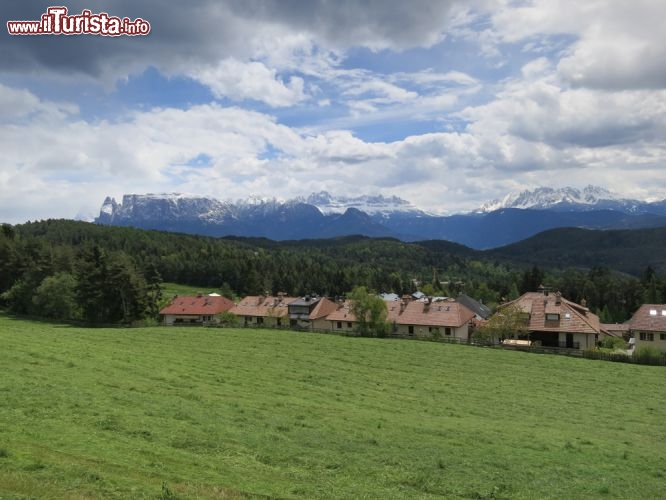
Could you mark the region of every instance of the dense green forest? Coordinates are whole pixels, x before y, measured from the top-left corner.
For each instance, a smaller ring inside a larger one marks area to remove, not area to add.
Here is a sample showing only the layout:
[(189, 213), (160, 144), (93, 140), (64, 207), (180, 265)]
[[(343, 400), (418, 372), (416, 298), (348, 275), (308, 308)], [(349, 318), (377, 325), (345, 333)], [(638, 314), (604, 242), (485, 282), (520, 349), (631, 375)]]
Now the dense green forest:
[[(228, 296), (284, 292), (293, 295), (312, 293), (330, 296), (344, 295), (359, 285), (378, 292), (408, 293), (420, 289), (426, 293), (451, 296), (464, 292), (492, 306), (543, 284), (559, 290), (568, 298), (577, 301), (583, 300), (607, 322), (623, 322), (644, 302), (660, 302), (666, 295), (666, 278), (647, 263), (643, 266), (637, 261), (632, 264), (639, 272), (634, 275), (615, 271), (602, 260), (592, 266), (582, 265), (574, 259), (577, 254), (590, 259), (589, 253), (580, 248), (580, 237), (576, 237), (576, 250), (567, 254), (566, 268), (562, 266), (562, 251), (554, 252), (556, 259), (534, 262), (535, 248), (525, 252), (520, 244), (502, 249), (482, 252), (444, 241), (405, 243), (397, 240), (360, 237), (279, 242), (264, 239), (203, 237), (119, 227), (110, 227), (69, 220), (48, 220), (12, 226), (4, 224), (0, 233), (0, 295), (3, 306), (14, 312), (58, 319), (79, 320), (92, 324), (128, 323), (153, 317), (167, 298), (162, 297), (160, 283), (166, 281), (215, 289)], [(567, 240), (560, 234), (557, 240)]]

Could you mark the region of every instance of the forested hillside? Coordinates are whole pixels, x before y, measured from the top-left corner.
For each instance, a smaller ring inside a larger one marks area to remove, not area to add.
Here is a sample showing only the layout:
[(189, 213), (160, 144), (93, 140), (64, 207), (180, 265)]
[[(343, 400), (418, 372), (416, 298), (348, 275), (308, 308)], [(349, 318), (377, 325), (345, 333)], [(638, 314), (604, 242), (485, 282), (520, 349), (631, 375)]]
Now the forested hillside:
[[(551, 244), (571, 242), (571, 252), (549, 251), (548, 245), (529, 242), (523, 251), (520, 244), (500, 250), (482, 252), (444, 241), (406, 243), (395, 240), (358, 237), (280, 242), (263, 239), (237, 238), (220, 239), (119, 227), (109, 227), (68, 220), (50, 220), (13, 226), (3, 225), (0, 234), (0, 290), (3, 305), (15, 312), (64, 319), (78, 319), (90, 323), (126, 323), (155, 316), (164, 299), (160, 292), (160, 282), (166, 281), (215, 289), (228, 296), (284, 292), (294, 296), (312, 293), (331, 296), (342, 295), (361, 285), (378, 292), (408, 293), (419, 289), (429, 294), (456, 295), (462, 291), (490, 305), (515, 297), (542, 284), (561, 290), (564, 295), (574, 301), (585, 300), (605, 321), (625, 321), (643, 301), (654, 302), (666, 297), (666, 281), (649, 263), (634, 259), (635, 276), (617, 273), (602, 247), (584, 249), (583, 237), (575, 234), (570, 240), (562, 233)], [(612, 238), (614, 254), (621, 253), (620, 243), (634, 241), (631, 237)], [(635, 240), (649, 248), (648, 239), (658, 237), (645, 232), (637, 233), (643, 235)], [(610, 231), (600, 235), (590, 232), (595, 237), (609, 237)], [(591, 256), (596, 250), (601, 257), (598, 262)], [(537, 260), (540, 250), (544, 260)]]
[(626, 230), (594, 230), (575, 228), (565, 228), (546, 231), (523, 241), (484, 252), (487, 257), (495, 257), (513, 262), (564, 268), (572, 266), (593, 268), (601, 266), (639, 276), (643, 273), (648, 266), (661, 273), (666, 272), (666, 228)]

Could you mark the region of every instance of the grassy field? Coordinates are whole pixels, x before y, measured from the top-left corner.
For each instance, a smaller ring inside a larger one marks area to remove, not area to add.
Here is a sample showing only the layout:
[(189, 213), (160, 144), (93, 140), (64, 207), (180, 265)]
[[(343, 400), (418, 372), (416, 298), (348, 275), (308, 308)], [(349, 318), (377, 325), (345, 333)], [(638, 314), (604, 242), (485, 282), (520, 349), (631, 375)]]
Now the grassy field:
[(666, 371), (662, 368), (402, 340), (361, 339), (292, 332), (191, 328), (87, 329), (0, 318), (0, 498), (234, 498), (238, 497), (325, 498), (663, 498), (666, 492)]
[(171, 299), (175, 295), (195, 295), (198, 293), (208, 294), (213, 292), (220, 293), (220, 290), (216, 289), (213, 287), (201, 287), (186, 285), (171, 283), (162, 283), (162, 293), (165, 299)]

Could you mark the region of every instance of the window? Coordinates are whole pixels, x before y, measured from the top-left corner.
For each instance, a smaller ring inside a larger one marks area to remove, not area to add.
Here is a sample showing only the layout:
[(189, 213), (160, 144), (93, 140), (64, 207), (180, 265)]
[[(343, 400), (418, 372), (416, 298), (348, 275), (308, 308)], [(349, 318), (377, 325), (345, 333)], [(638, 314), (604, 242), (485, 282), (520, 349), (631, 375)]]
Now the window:
[(640, 333), (639, 337), (641, 341), (654, 341), (654, 334), (652, 333), (640, 332)]
[(408, 334), (410, 335), (414, 335), (414, 327), (413, 325), (409, 325), (408, 328)]
[(343, 322), (339, 321), (337, 323), (337, 329), (342, 329), (342, 323)]
[(281, 318), (277, 318), (276, 321), (277, 326), (281, 326), (282, 322), (281, 323)]
[(450, 327), (446, 327), (445, 330), (445, 335), (447, 336), (451, 336), (452, 332), (452, 329)]
[(666, 335), (665, 333), (661, 333), (660, 336), (660, 340), (666, 340)]
[(347, 326), (348, 328), (352, 328), (352, 322), (347, 322)]
[(549, 321), (559, 321), (560, 317), (559, 314), (553, 313), (550, 313), (546, 314), (546, 320)]
[(265, 318), (261, 317), (257, 317), (256, 320), (256, 324), (260, 325), (264, 323), (263, 319)]
[(657, 316), (657, 310), (655, 309), (650, 309), (649, 313), (651, 317), (652, 316)]

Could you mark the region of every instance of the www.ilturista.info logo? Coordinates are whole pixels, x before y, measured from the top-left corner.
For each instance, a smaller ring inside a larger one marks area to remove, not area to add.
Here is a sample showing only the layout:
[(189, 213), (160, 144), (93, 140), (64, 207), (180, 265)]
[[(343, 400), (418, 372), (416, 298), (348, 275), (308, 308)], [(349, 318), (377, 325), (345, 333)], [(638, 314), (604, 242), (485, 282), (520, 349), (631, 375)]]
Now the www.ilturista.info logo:
[(39, 21), (7, 21), (7, 27), (10, 35), (58, 35), (62, 34), (69, 35), (90, 34), (108, 36), (117, 36), (126, 35), (131, 36), (150, 34), (150, 23), (140, 18), (133, 21), (126, 17), (122, 18), (110, 16), (106, 13), (93, 14), (90, 10), (85, 9), (79, 15), (67, 15), (68, 9), (62, 6), (54, 6), (48, 8)]

